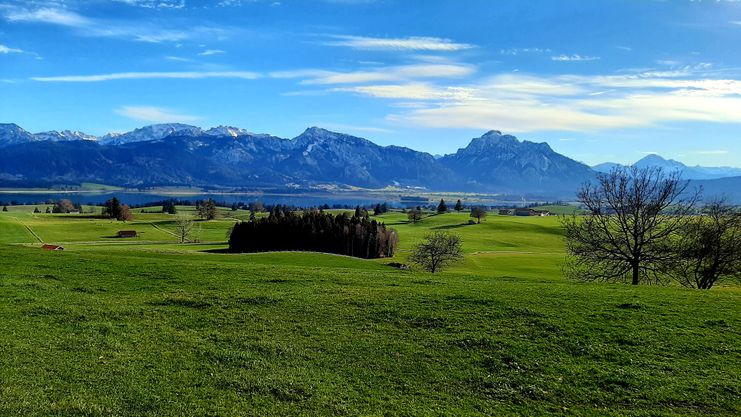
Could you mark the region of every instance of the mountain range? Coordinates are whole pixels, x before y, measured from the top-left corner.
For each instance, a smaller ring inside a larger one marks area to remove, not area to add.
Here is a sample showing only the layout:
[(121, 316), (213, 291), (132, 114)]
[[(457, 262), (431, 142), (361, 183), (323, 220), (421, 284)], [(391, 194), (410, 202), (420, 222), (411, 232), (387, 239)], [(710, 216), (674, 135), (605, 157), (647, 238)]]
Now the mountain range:
[[(705, 180), (741, 176), (741, 168), (725, 167), (714, 167), (688, 166), (678, 161), (671, 159), (666, 159), (656, 154), (649, 154), (631, 165), (639, 168), (654, 167), (662, 168), (666, 172), (672, 172), (676, 171), (680, 173), (683, 179), (692, 180)], [(608, 162), (593, 166), (592, 169), (599, 172), (608, 172), (613, 168), (623, 166), (620, 164)]]
[[(372, 188), (397, 187), (422, 188), (430, 190), (483, 192), (542, 198), (571, 198), (580, 184), (593, 178), (599, 170), (608, 169), (605, 164), (593, 168), (553, 151), (548, 144), (519, 140), (513, 136), (494, 130), (474, 139), (465, 147), (452, 154), (440, 156), (397, 146), (380, 146), (366, 139), (313, 127), (294, 138), (287, 139), (228, 126), (220, 126), (205, 130), (195, 126), (174, 123), (146, 126), (123, 134), (109, 134), (98, 137), (75, 131), (55, 131), (32, 134), (12, 123), (0, 125), (0, 187), (22, 187), (91, 182), (138, 188), (165, 186), (198, 186), (212, 189), (309, 188), (328, 185)], [(741, 181), (740, 177), (725, 179), (723, 187), (732, 186)]]

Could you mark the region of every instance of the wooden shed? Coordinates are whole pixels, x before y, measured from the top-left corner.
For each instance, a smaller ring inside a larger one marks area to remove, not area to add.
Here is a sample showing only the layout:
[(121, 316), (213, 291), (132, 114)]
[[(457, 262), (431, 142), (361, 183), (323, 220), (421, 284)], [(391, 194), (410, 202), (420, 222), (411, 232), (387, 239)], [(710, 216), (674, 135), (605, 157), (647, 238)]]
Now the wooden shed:
[(42, 247), (42, 249), (52, 251), (59, 251), (64, 250), (64, 247), (63, 246), (47, 244), (43, 244)]
[(137, 231), (133, 230), (122, 230), (117, 232), (117, 237), (122, 238), (134, 238), (138, 236), (138, 235)]

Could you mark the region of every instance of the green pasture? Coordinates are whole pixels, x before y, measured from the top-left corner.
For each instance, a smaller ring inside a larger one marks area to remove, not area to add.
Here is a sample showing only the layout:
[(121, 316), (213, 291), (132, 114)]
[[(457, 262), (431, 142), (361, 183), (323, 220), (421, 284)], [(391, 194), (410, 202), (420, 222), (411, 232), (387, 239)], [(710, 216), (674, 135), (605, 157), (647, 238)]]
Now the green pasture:
[[(468, 213), (426, 214), (421, 223), (409, 224), (404, 213), (391, 212), (377, 218), (399, 232), (400, 242), (396, 259), (364, 260), (335, 255), (298, 252), (224, 254), (226, 234), (236, 218), (246, 219), (249, 212), (224, 210), (220, 220), (200, 222), (200, 243), (177, 244), (172, 215), (134, 212), (135, 221), (123, 223), (81, 215), (32, 214), (33, 207), (11, 207), (0, 215), (0, 416), (221, 416), (349, 415), (639, 416), (737, 415), (741, 414), (741, 289), (733, 284), (704, 291), (670, 287), (583, 283), (563, 279), (564, 241), (557, 217), (490, 216), (480, 224), (468, 225)], [(389, 261), (405, 262), (410, 248), (426, 234), (437, 229), (461, 235), (465, 259), (439, 274), (389, 267)], [(64, 252), (41, 251), (39, 238), (47, 243), (63, 243)], [(139, 239), (111, 238), (117, 230), (140, 231)]]

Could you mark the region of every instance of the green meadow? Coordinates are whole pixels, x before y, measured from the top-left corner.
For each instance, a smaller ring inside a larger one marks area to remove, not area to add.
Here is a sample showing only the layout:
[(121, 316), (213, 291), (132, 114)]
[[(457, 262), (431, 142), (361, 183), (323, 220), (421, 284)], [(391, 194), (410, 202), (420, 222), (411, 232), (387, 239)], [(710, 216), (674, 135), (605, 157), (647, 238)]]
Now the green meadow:
[[(741, 286), (731, 283), (704, 292), (673, 286), (633, 286), (570, 281), (561, 276), (565, 253), (561, 227), (556, 217), (522, 217), (490, 215), (482, 224), (470, 224), (467, 213), (427, 214), (419, 224), (409, 224), (404, 213), (393, 212), (377, 217), (399, 232), (399, 251), (393, 259), (365, 260), (326, 254), (295, 252), (248, 254), (222, 254), (231, 225), (249, 212), (223, 210), (220, 220), (196, 223), (197, 242), (177, 244), (173, 215), (134, 212), (135, 221), (125, 223), (99, 219), (90, 214), (33, 214), (33, 206), (15, 206), (0, 214), (0, 415), (45, 416), (246, 416), (325, 415), (668, 416), (741, 415)], [(465, 260), (437, 274), (391, 268), (389, 262), (405, 263), (411, 246), (436, 229), (461, 235)], [(41, 242), (64, 245), (65, 251), (41, 251)], [(114, 238), (118, 230), (137, 230), (138, 238)]]

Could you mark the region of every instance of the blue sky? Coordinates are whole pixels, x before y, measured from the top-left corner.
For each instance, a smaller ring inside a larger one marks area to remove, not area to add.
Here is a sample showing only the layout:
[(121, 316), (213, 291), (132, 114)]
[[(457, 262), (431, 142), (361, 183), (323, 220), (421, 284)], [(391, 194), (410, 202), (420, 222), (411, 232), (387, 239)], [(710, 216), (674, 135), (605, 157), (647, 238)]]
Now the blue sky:
[(161, 122), (184, 122), (206, 127), (224, 124), (291, 138), (313, 125), (366, 137), (382, 145), (396, 144), (439, 154), (450, 153), (492, 128), (526, 139), (547, 142), (557, 151), (590, 164), (607, 161), (632, 162), (653, 151), (689, 164), (741, 166), (741, 1), (522, 1), (282, 0), (276, 1), (106, 0), (0, 1), (0, 121), (16, 123), (31, 131), (72, 129), (99, 135)]

